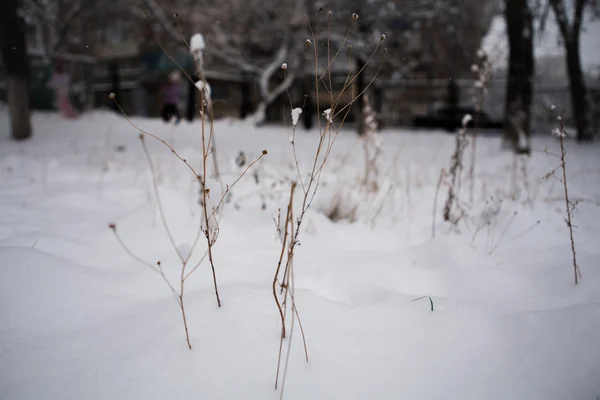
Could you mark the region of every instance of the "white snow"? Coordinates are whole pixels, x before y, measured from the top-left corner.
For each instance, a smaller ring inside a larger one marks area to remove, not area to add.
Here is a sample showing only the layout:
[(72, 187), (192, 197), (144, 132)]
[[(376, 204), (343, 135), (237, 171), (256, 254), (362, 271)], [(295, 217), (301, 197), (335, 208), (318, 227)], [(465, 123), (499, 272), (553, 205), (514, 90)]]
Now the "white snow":
[(205, 48), (205, 43), (203, 35), (199, 33), (195, 33), (191, 38), (190, 43), (190, 51), (191, 53), (202, 52)]
[(469, 114), (465, 114), (462, 119), (462, 126), (465, 127), (466, 127), (468, 123), (472, 120), (472, 116)]
[[(440, 190), (435, 239), (432, 235), (432, 210), (440, 168), (448, 166), (456, 139), (442, 132), (382, 131), (386, 151), (379, 157), (379, 192), (373, 193), (361, 185), (364, 157), (356, 133), (344, 129), (336, 140), (311, 210), (304, 216), (294, 264), (297, 306), (306, 336), (310, 361), (305, 362), (298, 328), (294, 331), (284, 399), (596, 399), (600, 394), (600, 248), (600, 172), (597, 143), (582, 146), (565, 139), (571, 198), (582, 199), (574, 214), (577, 255), (583, 279), (576, 287), (560, 181), (542, 178), (560, 162), (547, 153), (560, 153), (558, 140), (549, 134), (532, 138), (535, 151), (529, 161), (518, 158), (513, 180), (514, 156), (501, 150), (500, 137), (479, 136), (474, 200), (470, 203), (467, 176), (471, 150), (467, 147), (461, 201), (467, 215), (456, 231), (441, 220), (446, 191)], [(281, 321), (270, 289), (281, 247), (272, 218), (287, 206), (290, 179), (295, 179), (296, 167), (285, 127), (255, 127), (249, 122), (226, 120), (215, 123), (221, 173), (225, 184), (233, 182), (240, 172), (233, 162), (242, 149), (250, 161), (267, 149), (269, 153), (231, 190), (213, 253), (223, 307), (216, 307), (209, 263), (204, 263), (186, 284), (186, 307), (193, 350), (186, 346), (179, 307), (160, 276), (127, 255), (107, 226), (112, 222), (131, 251), (153, 265), (160, 261), (167, 277), (176, 283), (180, 271), (178, 257), (162, 227), (146, 158), (136, 132), (123, 117), (107, 112), (88, 113), (76, 121), (65, 121), (55, 114), (34, 113), (34, 139), (20, 143), (8, 141), (8, 112), (2, 105), (0, 115), (0, 393), (2, 399), (279, 399), (280, 392), (274, 390)], [(200, 224), (199, 189), (190, 171), (159, 142), (147, 138), (163, 206), (179, 252), (188, 254)], [(183, 122), (176, 127), (151, 119), (133, 118), (133, 122), (168, 141), (195, 168), (201, 167), (201, 124)], [(320, 135), (312, 130), (294, 138), (305, 185)], [(334, 223), (323, 214), (332, 211), (337, 201), (340, 221)], [(211, 181), (211, 202), (218, 201), (219, 184)], [(206, 248), (203, 240), (191, 260), (199, 260)], [(354, 214), (354, 224), (342, 218)]]
[(292, 121), (292, 125), (295, 126), (296, 126), (299, 118), (302, 113), (302, 109), (300, 107), (296, 107), (291, 111)]
[(212, 93), (210, 84), (201, 80), (200, 80), (195, 83), (195, 85), (199, 91), (202, 91), (204, 87), (204, 92), (206, 97), (209, 98), (211, 97), (211, 93)]

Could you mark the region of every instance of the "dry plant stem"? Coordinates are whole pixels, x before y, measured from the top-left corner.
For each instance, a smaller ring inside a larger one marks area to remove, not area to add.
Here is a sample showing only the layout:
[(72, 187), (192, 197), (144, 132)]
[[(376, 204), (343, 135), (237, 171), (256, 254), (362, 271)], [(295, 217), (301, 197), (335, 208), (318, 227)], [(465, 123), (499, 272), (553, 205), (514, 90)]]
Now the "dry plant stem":
[(478, 134), (477, 131), (477, 123), (478, 117), (475, 120), (475, 131), (471, 141), (472, 145), (471, 152), (471, 163), (469, 171), (469, 197), (471, 204), (474, 200), (474, 187), (475, 175), (476, 153), (476, 147)]
[(562, 117), (560, 123), (560, 128), (561, 132), (560, 136), (561, 158), (561, 166), (563, 174), (563, 181), (564, 193), (567, 216), (567, 224), (569, 231), (572, 254), (573, 258), (574, 276), (574, 281), (577, 285), (579, 280), (581, 274), (576, 258), (575, 242), (574, 238), (571, 213), (572, 214), (569, 198), (568, 191), (567, 177), (566, 170), (566, 163), (565, 159), (566, 151), (564, 145), (564, 127)]
[[(600, 201), (592, 199), (579, 197), (574, 200), (575, 202), (580, 203), (588, 203), (596, 206), (600, 206)], [(543, 199), (542, 200), (542, 201), (547, 202), (565, 201), (563, 197), (548, 197)]]
[[(284, 370), (282, 381), (282, 385), (280, 395), (280, 400), (284, 399), (283, 398), (284, 391), (287, 374), (289, 362), (291, 351), (291, 347), (293, 335), (295, 318), (296, 315), (295, 310), (295, 303), (293, 299), (294, 293), (294, 282), (293, 261), (293, 257), (290, 262), (290, 272), (289, 276), (291, 276), (291, 289), (288, 287), (288, 291), (292, 292), (290, 294), (292, 301), (292, 313), (291, 320), (290, 333), (289, 337)], [(295, 240), (293, 233), (291, 238), (292, 242)], [(293, 213), (291, 213), (292, 221), (293, 219)], [(308, 362), (308, 356), (307, 359)]]
[[(289, 293), (290, 297), (292, 301), (293, 309), (294, 312), (298, 321), (299, 328), (300, 328), (303, 341), (303, 345), (305, 354), (305, 359), (307, 363), (309, 359), (309, 358), (307, 346), (306, 339), (303, 327), (298, 310), (296, 304), (295, 298), (295, 294), (293, 293)], [(292, 274), (292, 280), (294, 279)]]
[[(236, 180), (230, 185), (229, 184), (222, 194), (218, 204), (213, 209), (209, 216), (209, 220), (216, 216), (218, 213), (217, 227), (220, 223), (220, 220), (223, 214), (218, 212), (223, 209), (223, 202), (227, 195), (230, 191), (240, 180), (247, 172), (250, 168), (267, 154), (265, 149), (262, 154), (248, 166)], [(201, 223), (198, 228), (198, 231), (193, 244), (186, 260), (186, 263), (190, 259), (201, 237), (204, 232)], [(200, 262), (192, 269), (188, 275), (190, 275), (198, 268), (200, 264), (208, 254), (208, 251), (207, 251)], [(204, 200), (202, 204), (206, 204)]]
[(206, 178), (208, 150), (206, 146), (206, 139), (204, 123), (204, 107), (203, 90), (202, 93), (201, 97), (202, 121), (202, 134), (203, 172), (202, 185), (203, 211), (205, 226), (205, 232), (204, 230), (208, 248), (208, 256), (211, 267), (216, 298), (218, 307), (221, 307), (221, 303), (219, 295), (212, 248), (214, 243), (211, 238), (210, 218), (209, 218), (207, 201), (208, 199), (208, 191), (206, 187)]
[[(375, 78), (373, 78), (365, 87), (362, 91), (355, 96), (347, 105), (343, 107), (339, 110), (338, 109), (334, 115), (333, 113), (332, 119), (334, 118), (347, 108), (351, 107), (358, 98), (367, 91), (374, 82)], [(375, 52), (371, 54), (365, 65), (352, 79), (348, 84), (344, 86), (341, 93), (352, 83), (370, 62), (374, 56)], [(374, 77), (378, 76), (380, 72), (384, 62), (385, 58), (382, 59), (376, 72)], [(379, 47), (379, 43), (375, 50), (376, 51)], [(339, 101), (339, 97), (336, 103), (336, 106)]]
[[(350, 79), (350, 72), (347, 76), (344, 87), (336, 99), (330, 113), (333, 114), (330, 121), (328, 121), (324, 131), (321, 135), (319, 144), (315, 158), (315, 162), (313, 166), (313, 171), (311, 174), (311, 182), (316, 177), (316, 187), (308, 204), (310, 206), (318, 188), (322, 171), (330, 154), (339, 133), (343, 126), (345, 121), (351, 110), (350, 106), (354, 103), (359, 96), (366, 92), (366, 91), (374, 81), (375, 78), (379, 73), (383, 64), (383, 59), (374, 77), (367, 85), (361, 93), (354, 97), (352, 101), (338, 112), (335, 112), (337, 105), (340, 100), (342, 95), (349, 84), (348, 83)], [(321, 163), (320, 167), (315, 171), (314, 167), (315, 167), (319, 158), (320, 152), (323, 146), (323, 140), (327, 134), (330, 139), (326, 149), (324, 158)], [(332, 119), (345, 109), (346, 110), (339, 127), (335, 127), (335, 132), (332, 140), (330, 130), (333, 125)], [(359, 75), (356, 74), (353, 79), (354, 79)], [(374, 54), (374, 52), (371, 56), (370, 60)]]
[(471, 247), (473, 245), (476, 238), (479, 233), (485, 226), (485, 224), (483, 225), (481, 225), (481, 218), (480, 221), (479, 220), (478, 225), (470, 243)]
[[(134, 254), (125, 244), (118, 233), (115, 226), (111, 224), (110, 227), (114, 234), (117, 240), (128, 255), (129, 255), (135, 260), (148, 267), (155, 272), (160, 275), (163, 280), (171, 290), (173, 295), (181, 310), (187, 344), (190, 351), (192, 348), (189, 335), (183, 297), (184, 293), (184, 278), (181, 279), (180, 293), (178, 293), (166, 277), (159, 261), (156, 267), (140, 258), (140, 257)], [(182, 276), (185, 268), (185, 264), (182, 267)]]
[[(317, 117), (317, 121), (319, 132), (322, 132), (321, 121), (320, 117), (321, 113), (319, 89), (319, 78), (318, 73), (319, 69), (318, 60), (318, 38), (316, 28), (314, 32), (309, 22), (308, 26), (312, 36), (313, 40), (313, 47), (315, 59), (315, 83), (316, 99)], [(318, 19), (318, 13), (317, 15), (317, 21)]]
[[(318, 122), (320, 136), (308, 182), (303, 188), (303, 197), (300, 215), (296, 221), (294, 219), (291, 198), (288, 216), (290, 227), (290, 240), (287, 253), (287, 259), (281, 286), (281, 294), (285, 291), (283, 303), (285, 305), (281, 314), (281, 302), (276, 298), (284, 326), (287, 312), (287, 297), (289, 293), (292, 304), (292, 324), (289, 337), (288, 352), (286, 360), (286, 373), (289, 359), (291, 340), (295, 317), (300, 321), (293, 293), (293, 261), (295, 248), (305, 213), (311, 205), (319, 185), (321, 174), (329, 156), (338, 134), (350, 110), (349, 106), (354, 102), (356, 98), (348, 105), (336, 113), (335, 109), (343, 93), (362, 71), (364, 67), (351, 79), (349, 74), (341, 92), (332, 103), (330, 115), (323, 130), (320, 119), (321, 113), (320, 108), (319, 83), (320, 79), (318, 71), (318, 33), (309, 25), (313, 40), (313, 47), (315, 58), (315, 82)], [(341, 125), (336, 130), (332, 137), (331, 130), (333, 118), (346, 109)], [(283, 343), (283, 333), (280, 340), (280, 346), (275, 387), (277, 388), (279, 376)], [(305, 349), (306, 359), (309, 360), (303, 328), (299, 322), (303, 337)], [(379, 46), (379, 44), (369, 59), (369, 62)], [(319, 159), (324, 150), (323, 160)], [(323, 146), (327, 137), (328, 139), (327, 145)], [(330, 90), (330, 100), (332, 97), (332, 90)], [(282, 260), (282, 255), (280, 255), (280, 263)], [(278, 264), (278, 273), (280, 268), (280, 264)], [(287, 235), (287, 223), (286, 225), (286, 237)], [(295, 147), (293, 140), (291, 144)]]
[(511, 196), (512, 200), (516, 200), (517, 196), (518, 189), (517, 180), (517, 169), (518, 159), (517, 155), (513, 155), (513, 163), (511, 173)]
[(187, 160), (182, 157), (177, 153), (175, 149), (164, 140), (157, 136), (142, 129), (135, 124), (131, 120), (127, 114), (125, 113), (120, 104), (116, 99), (112, 99), (115, 103), (128, 122), (137, 130), (142, 134), (149, 136), (156, 140), (160, 142), (164, 145), (169, 148), (174, 155), (187, 166), (194, 175), (195, 179), (196, 179), (203, 185), (201, 177), (195, 170), (187, 161)]
[[(216, 274), (212, 250), (213, 244), (211, 241), (211, 237), (209, 225), (209, 222), (206, 205), (204, 205), (204, 213), (206, 225), (205, 235), (207, 240), (208, 248), (208, 256), (211, 267), (216, 298), (218, 307), (221, 307), (221, 303), (219, 295)], [(204, 202), (206, 202), (206, 197), (205, 190), (203, 190), (204, 196)]]
[(449, 185), (448, 197), (444, 209), (444, 221), (450, 221), (450, 215), (458, 193), (460, 191), (456, 187), (462, 167), (462, 160), (464, 148), (464, 143), (463, 145), (465, 129), (463, 128), (456, 136), (456, 147), (451, 159), (449, 174), (452, 180)]
[[(180, 281), (180, 290), (178, 296), (178, 301), (181, 310), (187, 344), (190, 350), (192, 349), (190, 340), (184, 303), (184, 292), (185, 272), (188, 260), (189, 260), (191, 253), (185, 258), (181, 254), (178, 249), (172, 234), (168, 226), (161, 200), (155, 175), (155, 168), (143, 136), (141, 133), (139, 137), (151, 171), (154, 190), (160, 216), (164, 227), (177, 255), (182, 263)], [(176, 293), (166, 278), (159, 263), (158, 267), (163, 278), (169, 285), (174, 293)]]
[(209, 218), (213, 217), (220, 210), (224, 200), (230, 191), (254, 165), (258, 162), (268, 153), (264, 150), (262, 154), (256, 159), (247, 166), (242, 173), (231, 185), (227, 185), (226, 189), (222, 196), (217, 205), (209, 216)]
[(496, 242), (490, 250), (488, 254), (490, 255), (496, 250), (502, 239), (508, 230), (510, 226), (515, 218), (518, 212), (514, 212), (509, 221), (502, 232), (501, 233)]
[[(329, 15), (328, 18), (328, 22), (327, 45), (327, 56), (328, 64), (331, 59), (330, 55), (331, 35), (331, 15)], [(333, 106), (333, 88), (331, 76), (331, 68), (329, 68), (329, 63), (327, 68), (326, 71), (328, 74), (329, 93), (330, 97), (330, 107)], [(339, 50), (338, 48), (338, 53), (341, 48), (341, 46)], [(351, 24), (350, 29), (352, 26)]]
[(540, 225), (540, 221), (537, 221), (536, 223), (531, 226), (527, 229), (520, 233), (507, 240), (504, 242), (505, 244), (513, 241), (524, 236)]
[(181, 284), (181, 294), (179, 298), (180, 308), (181, 310), (184, 327), (186, 337), (186, 341), (189, 349), (190, 349), (191, 351), (192, 347), (189, 336), (187, 321), (184, 304), (183, 297), (183, 283), (184, 281), (182, 279)]
[[(285, 292), (283, 303), (285, 306), (283, 312), (282, 326), (284, 327), (287, 313), (287, 298), (289, 291), (290, 284), (289, 280), (289, 276), (287, 273), (289, 267), (293, 256), (292, 249), (292, 245), (294, 242), (293, 219), (293, 202), (291, 197), (287, 212), (286, 222), (290, 222), (290, 236), (291, 234), (290, 245), (288, 248), (286, 266), (285, 272), (280, 289)], [(282, 334), (280, 338), (280, 342), (276, 375), (275, 388), (277, 390), (279, 378), (283, 348), (284, 335)], [(286, 237), (288, 227), (286, 224)], [(291, 329), (293, 330), (293, 318)]]
[[(347, 40), (352, 29), (353, 25), (350, 25), (346, 33), (343, 38), (342, 42), (339, 47), (335, 55), (330, 60), (329, 55), (329, 50), (328, 53), (328, 64), (325, 71), (318, 79), (318, 80), (322, 80), (325, 75), (327, 74), (331, 67), (333, 63), (341, 51), (341, 49), (345, 47)], [(330, 39), (330, 34), (328, 37), (328, 43)]]
[(184, 262), (184, 259), (178, 250), (178, 247), (170, 230), (167, 222), (159, 192), (158, 188), (158, 184), (156, 178), (156, 174), (155, 167), (150, 155), (146, 144), (144, 138), (143, 134), (140, 134), (139, 138), (143, 148), (145, 156), (146, 156), (152, 176), (152, 180), (154, 192), (159, 212), (163, 225), (171, 243), (181, 262)]
[(521, 156), (520, 158), (521, 162), (521, 166), (520, 170), (523, 180), (524, 187), (527, 195), (527, 202), (532, 209), (534, 205), (531, 190), (529, 183), (528, 175), (527, 170), (527, 165), (525, 156)]
[[(472, 204), (474, 200), (474, 191), (475, 171), (477, 146), (477, 141), (479, 130), (479, 114), (476, 114), (474, 121), (474, 128), (472, 140), (471, 153), (471, 163), (469, 171), (470, 186), (469, 187), (469, 199)], [(483, 90), (477, 105), (476, 110), (478, 113), (482, 110), (483, 106), (484, 97)]]
[(432, 238), (435, 238), (436, 219), (437, 211), (437, 204), (439, 193), (440, 188), (443, 181), (446, 176), (445, 168), (442, 168), (440, 172), (439, 178), (437, 183), (436, 188), (434, 199), (433, 211), (432, 215), (433, 219), (432, 224)]
[[(331, 112), (334, 116), (339, 114), (342, 110), (347, 109), (341, 124), (334, 134), (333, 139), (325, 149), (325, 154), (319, 166), (319, 158), (323, 150), (323, 146), (325, 138), (329, 133), (332, 126), (332, 119), (327, 121), (324, 130), (321, 130), (320, 118), (318, 118), (320, 135), (319, 141), (308, 183), (304, 192), (302, 205), (294, 236), (298, 237), (301, 225), (305, 214), (312, 203), (317, 191), (320, 181), (321, 174), (329, 156), (336, 139), (350, 110), (349, 106), (356, 100), (357, 96), (348, 105), (336, 113), (335, 108), (345, 90), (364, 69), (376, 52), (382, 41), (380, 41), (363, 68), (349, 81), (349, 75), (343, 89), (337, 97)], [(320, 117), (320, 106), (318, 92), (318, 54), (316, 45), (314, 45), (315, 55), (315, 82), (317, 93), (317, 110)], [(316, 44), (317, 33), (311, 29), (313, 38)], [(360, 95), (366, 91), (373, 82), (375, 78), (374, 77)], [(291, 244), (291, 252), (293, 253), (296, 243), (295, 239)], [(377, 71), (379, 72), (383, 64), (383, 59)], [(287, 268), (284, 273), (284, 282), (287, 272)]]
[(282, 308), (277, 295), (276, 290), (277, 279), (279, 275), (281, 266), (287, 243), (288, 231), (288, 225), (292, 223), (292, 230), (293, 228), (293, 223), (291, 219), (291, 216), (293, 197), (296, 184), (294, 181), (291, 186), (290, 199), (286, 215), (284, 236), (283, 238), (281, 251), (280, 256), (277, 267), (272, 286), (274, 298), (281, 318), (282, 326), (281, 337), (286, 338), (285, 320)]
[[(292, 142), (292, 147), (294, 160), (299, 181), (304, 192), (306, 190), (304, 184), (301, 173), (296, 149), (295, 144), (296, 125), (293, 125), (291, 135), (292, 139), (291, 144)], [(287, 93), (290, 106), (290, 109), (294, 109), (293, 104), (289, 90), (290, 89), (286, 89), (286, 93)], [(308, 94), (306, 94), (301, 109), (304, 110), (307, 100)], [(288, 123), (284, 117), (284, 121), (286, 121), (286, 127)], [(285, 69), (284, 71), (284, 80), (285, 78)]]
[[(206, 114), (205, 105), (205, 92), (206, 82), (203, 69), (201, 63), (198, 58), (194, 55), (198, 72), (201, 77), (203, 84), (202, 90), (200, 90), (201, 100), (200, 98), (201, 128), (202, 152), (202, 164), (203, 174), (201, 178), (202, 206), (205, 227), (204, 232), (207, 244), (207, 251), (212, 273), (216, 299), (218, 307), (222, 307), (219, 295), (213, 253), (213, 246), (216, 240), (211, 238), (211, 229), (210, 224), (212, 212), (209, 217), (208, 206), (208, 198), (209, 192), (206, 186), (207, 172), (207, 160), (213, 150), (211, 147), (211, 141), (213, 138), (213, 119), (211, 118), (209, 138), (206, 140), (205, 121)], [(212, 106), (210, 108), (212, 113)], [(194, 244), (198, 242), (196, 240)]]
[(174, 155), (190, 169), (194, 175), (197, 180), (202, 183), (200, 177), (194, 168), (188, 163), (186, 159), (180, 156), (171, 145), (162, 139), (155, 135), (142, 129), (135, 124), (133, 122), (125, 112), (117, 100), (113, 98), (113, 100), (127, 121), (132, 126), (138, 131), (143, 134), (152, 138), (160, 142), (169, 148)]

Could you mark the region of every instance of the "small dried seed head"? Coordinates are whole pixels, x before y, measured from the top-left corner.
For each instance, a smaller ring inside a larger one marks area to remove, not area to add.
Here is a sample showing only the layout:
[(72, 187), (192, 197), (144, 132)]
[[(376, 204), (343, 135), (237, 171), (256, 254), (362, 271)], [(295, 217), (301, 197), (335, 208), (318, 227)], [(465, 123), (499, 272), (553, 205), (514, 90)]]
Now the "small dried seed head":
[(305, 44), (306, 46), (310, 46), (312, 43), (310, 39), (306, 39)]
[(357, 13), (353, 13), (352, 15), (352, 19), (354, 20), (358, 20), (359, 16)]
[(287, 63), (282, 63), (281, 68), (283, 70), (287, 70), (288, 66)]
[(115, 93), (110, 93), (109, 95), (109, 99), (114, 100), (116, 97)]
[(328, 12), (328, 16), (331, 17), (332, 16), (332, 12), (330, 9)]
[(381, 39), (379, 40), (383, 41), (387, 39), (385, 38), (387, 38), (385, 34), (381, 34)]
[(268, 153), (268, 152), (265, 148), (262, 152), (262, 155), (267, 155)]
[(110, 224), (109, 225), (109, 229), (114, 230), (112, 231), (116, 231), (116, 224), (112, 223)]

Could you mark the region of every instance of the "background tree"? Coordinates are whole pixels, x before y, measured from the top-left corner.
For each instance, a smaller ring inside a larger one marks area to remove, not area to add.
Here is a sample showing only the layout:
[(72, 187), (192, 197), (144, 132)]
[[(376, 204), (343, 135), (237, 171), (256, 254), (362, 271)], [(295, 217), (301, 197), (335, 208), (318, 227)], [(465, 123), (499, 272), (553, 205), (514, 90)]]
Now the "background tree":
[[(355, 0), (338, 4), (340, 9), (356, 11), (359, 15), (358, 26), (351, 33), (352, 50), (357, 59), (356, 68), (362, 68), (364, 62), (379, 42), (381, 33), (386, 35), (385, 46), (387, 50), (384, 64), (379, 75), (379, 79), (410, 79), (417, 71), (426, 73), (430, 79), (459, 79), (470, 73), (470, 67), (477, 59), (477, 52), (481, 45), (481, 41), (490, 26), (496, 7), (496, 0), (484, 0), (476, 2), (468, 2), (460, 0), (409, 0), (401, 2), (393, 2), (386, 0), (373, 0), (368, 2)], [(360, 93), (364, 87), (364, 79), (370, 79), (368, 67), (363, 80), (357, 80), (357, 92)], [(372, 63), (370, 70), (377, 68), (379, 63)], [(356, 112), (361, 113), (361, 107), (356, 107)], [(356, 103), (362, 104), (359, 98)], [(360, 134), (361, 128), (359, 123), (358, 128)]]
[(27, 54), (25, 23), (19, 14), (19, 0), (1, 0), (0, 5), (0, 44), (2, 51), (2, 58), (7, 72), (7, 94), (11, 125), (11, 137), (16, 140), (24, 140), (32, 136), (29, 97), (29, 62)]
[[(183, 37), (177, 26), (173, 11), (186, 2), (176, 2), (169, 5), (160, 4), (154, 0), (146, 0), (154, 5), (150, 7), (151, 19), (156, 18), (164, 26), (172, 41), (181, 43), (194, 33), (200, 31), (209, 43), (206, 50), (206, 61), (209, 66), (212, 60), (216, 60), (235, 69), (245, 77), (249, 77), (258, 89), (259, 101), (253, 116), (256, 123), (260, 125), (266, 120), (266, 109), (290, 87), (296, 78), (303, 59), (304, 41), (307, 37), (306, 1), (279, 0), (220, 0), (217, 5), (211, 0), (198, 0), (189, 5), (189, 9), (178, 16)], [(281, 67), (284, 62), (289, 66), (284, 74)]]
[(505, 0), (504, 14), (506, 21), (509, 45), (508, 75), (506, 91), (504, 141), (512, 146), (517, 153), (530, 153), (529, 144), (531, 117), (532, 89), (534, 70), (533, 39), (534, 35), (533, 26), (533, 16), (527, 0)]
[(598, 9), (598, 2), (591, 0), (575, 0), (567, 2), (573, 5), (573, 9), (570, 13), (567, 9), (565, 0), (549, 0), (551, 6), (553, 11), (563, 40), (567, 69), (569, 78), (572, 112), (577, 134), (577, 141), (588, 141), (592, 140), (591, 118), (591, 112), (585, 80), (580, 57), (580, 35), (584, 19), (586, 9), (594, 10), (597, 15)]

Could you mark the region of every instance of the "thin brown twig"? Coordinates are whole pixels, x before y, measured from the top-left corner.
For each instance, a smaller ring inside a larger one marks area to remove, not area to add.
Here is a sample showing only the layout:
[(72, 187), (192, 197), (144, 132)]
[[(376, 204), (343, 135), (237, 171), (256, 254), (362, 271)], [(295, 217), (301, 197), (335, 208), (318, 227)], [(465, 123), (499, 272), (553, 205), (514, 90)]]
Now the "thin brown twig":
[[(292, 311), (290, 331), (288, 342), (285, 365), (283, 375), (280, 396), (280, 400), (282, 400), (284, 391), (288, 368), (291, 351), (291, 347), (293, 335), (295, 318), (297, 314), (294, 312), (295, 306), (293, 298), (294, 292), (294, 280), (293, 267), (294, 259), (293, 246), (296, 240), (296, 238), (292, 227), (290, 240), (291, 240), (292, 245), (288, 254), (288, 264), (290, 271), (288, 275), (288, 284), (286, 290), (286, 297), (289, 291), (289, 293), (292, 300)], [(293, 225), (293, 202), (290, 202), (290, 219)]]
[(226, 196), (232, 188), (236, 185), (252, 166), (261, 160), (264, 156), (268, 154), (267, 150), (263, 150), (260, 156), (247, 166), (242, 173), (231, 185), (227, 185), (227, 187), (219, 202), (210, 215), (209, 218), (211, 218), (217, 213), (221, 206)]
[(113, 232), (117, 240), (126, 253), (132, 257), (133, 259), (146, 266), (153, 270), (155, 272), (159, 273), (158, 269), (148, 262), (144, 260), (140, 257), (134, 254), (126, 245), (119, 235), (116, 230), (116, 226), (112, 223), (109, 227)]
[(439, 191), (443, 181), (446, 175), (445, 168), (440, 169), (440, 173), (437, 185), (436, 184), (436, 189), (434, 199), (433, 211), (432, 234), (432, 238), (435, 238), (436, 217), (437, 213), (437, 203), (439, 195)]
[[(276, 287), (277, 281), (280, 271), (281, 266), (287, 243), (288, 231), (288, 225), (292, 223), (292, 230), (293, 228), (293, 223), (291, 220), (291, 212), (294, 192), (296, 185), (294, 181), (291, 186), (290, 194), (290, 198), (286, 215), (284, 233), (280, 255), (273, 281), (272, 287), (273, 291), (273, 295), (281, 318), (282, 326), (281, 336), (284, 338), (286, 337), (285, 321), (283, 311), (276, 292)], [(278, 229), (282, 229), (279, 226)]]
[(517, 214), (516, 210), (512, 215), (507, 224), (501, 233), (496, 242), (492, 247), (488, 253), (488, 255), (490, 255), (496, 250), (502, 239), (508, 230)]
[(119, 103), (113, 95), (112, 99), (126, 119), (132, 126), (142, 134), (149, 136), (156, 140), (160, 142), (168, 148), (169, 148), (174, 155), (187, 166), (194, 175), (195, 179), (203, 185), (201, 176), (197, 173), (193, 167), (181, 156), (177, 152), (173, 147), (164, 140), (157, 136), (153, 134), (142, 129), (135, 124), (124, 111)]
[(159, 212), (163, 226), (172, 245), (177, 255), (182, 263), (184, 262), (185, 258), (181, 254), (176, 243), (172, 233), (168, 225), (165, 214), (161, 199), (155, 174), (155, 167), (142, 134), (140, 134), (139, 137), (145, 155), (147, 159), (152, 177), (153, 188)]
[(561, 116), (560, 121), (560, 135), (559, 133), (561, 152), (561, 165), (563, 176), (563, 184), (567, 218), (566, 222), (569, 230), (570, 241), (572, 253), (574, 272), (574, 279), (576, 285), (578, 283), (581, 273), (576, 258), (575, 242), (574, 238), (572, 220), (572, 213), (569, 199), (566, 168), (566, 159), (565, 161), (566, 151), (564, 145), (564, 138), (565, 134), (563, 118)]

